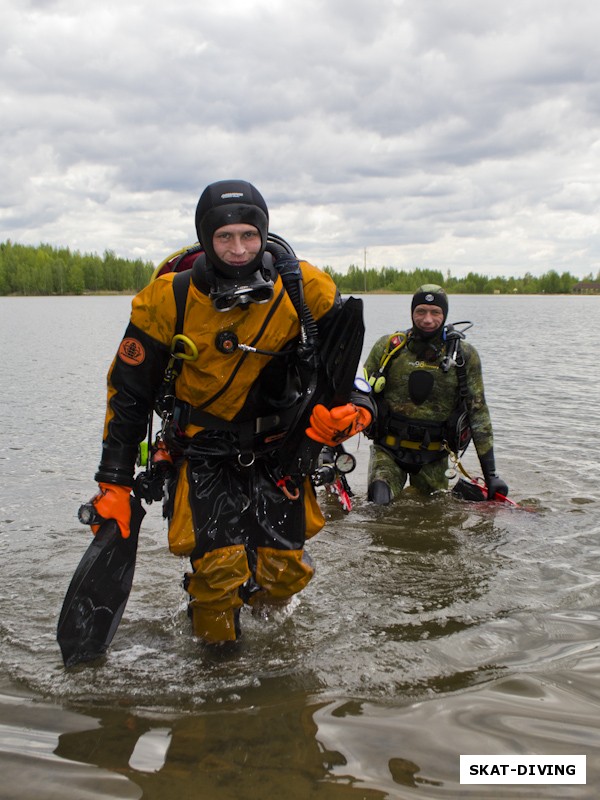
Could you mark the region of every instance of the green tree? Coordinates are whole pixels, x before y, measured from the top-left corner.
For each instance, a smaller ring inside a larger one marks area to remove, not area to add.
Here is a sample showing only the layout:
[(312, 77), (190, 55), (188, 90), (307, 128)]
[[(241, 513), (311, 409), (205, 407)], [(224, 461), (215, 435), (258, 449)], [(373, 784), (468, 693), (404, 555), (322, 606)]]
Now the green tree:
[[(107, 291), (118, 292), (137, 292), (149, 282), (154, 271), (154, 264), (137, 259), (132, 261), (118, 257), (114, 251), (106, 250), (102, 257), (96, 254), (73, 252), (67, 247), (58, 248), (43, 243), (37, 246), (18, 245), (8, 240), (0, 244), (0, 294), (75, 294)], [(399, 269), (389, 265), (367, 269), (351, 263), (346, 273), (339, 273), (329, 266), (324, 267), (342, 293), (381, 291), (412, 293), (422, 284), (433, 283), (443, 285), (449, 293), (515, 293), (530, 294), (543, 292), (549, 294), (570, 293), (579, 279), (567, 272), (560, 274), (553, 269), (538, 278), (527, 273), (522, 277), (489, 277), (472, 271), (462, 278), (453, 277), (450, 271), (423, 268)], [(591, 272), (584, 280), (595, 280)], [(600, 282), (600, 271), (595, 279)]]
[(70, 294), (80, 295), (84, 293), (85, 286), (83, 265), (78, 261), (72, 265), (67, 278), (67, 289)]

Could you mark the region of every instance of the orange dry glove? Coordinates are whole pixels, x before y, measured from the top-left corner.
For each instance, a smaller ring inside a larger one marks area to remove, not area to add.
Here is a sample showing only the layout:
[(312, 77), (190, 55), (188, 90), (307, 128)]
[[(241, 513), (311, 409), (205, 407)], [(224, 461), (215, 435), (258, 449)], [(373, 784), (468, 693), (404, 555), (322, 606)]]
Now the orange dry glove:
[(366, 408), (349, 403), (343, 406), (334, 407), (331, 411), (321, 404), (316, 404), (310, 418), (310, 427), (306, 429), (306, 434), (312, 439), (323, 444), (334, 447), (367, 428), (372, 420), (372, 413)]
[[(130, 535), (131, 510), (130, 503), (130, 487), (115, 484), (99, 483), (100, 490), (90, 501), (99, 515), (105, 519), (114, 519), (118, 523), (122, 538), (127, 539)], [(92, 525), (91, 527), (94, 534), (96, 534), (100, 526), (98, 525)]]

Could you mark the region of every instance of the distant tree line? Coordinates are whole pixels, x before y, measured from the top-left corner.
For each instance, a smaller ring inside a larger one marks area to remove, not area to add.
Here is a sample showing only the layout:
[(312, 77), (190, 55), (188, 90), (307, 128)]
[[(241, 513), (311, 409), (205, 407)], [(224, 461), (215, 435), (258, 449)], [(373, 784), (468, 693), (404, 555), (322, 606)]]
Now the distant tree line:
[[(112, 250), (105, 251), (102, 257), (96, 254), (82, 254), (65, 247), (58, 248), (45, 244), (34, 246), (14, 244), (8, 240), (0, 245), (0, 295), (52, 295), (115, 292), (138, 292), (149, 282), (155, 267), (150, 261), (119, 259)], [(402, 270), (393, 267), (363, 268), (353, 264), (346, 273), (335, 272), (330, 266), (324, 268), (334, 281), (341, 292), (389, 292), (412, 293), (422, 284), (431, 283), (442, 285), (448, 293), (481, 294), (570, 294), (580, 279), (566, 272), (561, 274), (551, 270), (536, 278), (528, 272), (522, 277), (491, 277), (471, 272), (466, 277), (454, 278), (449, 270), (445, 276), (441, 270), (420, 269)], [(584, 280), (600, 282), (600, 271), (597, 276), (589, 275)]]
[[(441, 270), (422, 269), (402, 270), (391, 267), (373, 268), (367, 269), (351, 264), (347, 273), (339, 273), (326, 266), (325, 270), (331, 276), (341, 292), (390, 292), (413, 293), (420, 285), (431, 283), (443, 286), (449, 294), (497, 294), (570, 294), (574, 286), (582, 280), (566, 272), (560, 274), (553, 269), (538, 277), (527, 273), (522, 277), (491, 277), (471, 272), (461, 278), (454, 278), (449, 270), (445, 276)], [(583, 280), (600, 281), (600, 271), (595, 278), (590, 274)]]
[(147, 285), (154, 270), (154, 265), (148, 261), (119, 259), (112, 250), (105, 251), (103, 256), (73, 252), (68, 248), (56, 248), (46, 244), (31, 246), (14, 244), (9, 240), (0, 244), (0, 295), (53, 295), (116, 292), (137, 292)]

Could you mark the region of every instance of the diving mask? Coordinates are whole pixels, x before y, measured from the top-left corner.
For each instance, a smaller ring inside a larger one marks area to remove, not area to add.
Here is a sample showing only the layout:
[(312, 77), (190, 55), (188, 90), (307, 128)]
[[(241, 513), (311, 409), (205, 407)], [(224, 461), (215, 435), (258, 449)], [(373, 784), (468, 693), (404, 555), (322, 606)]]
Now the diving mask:
[(246, 307), (250, 304), (261, 304), (269, 302), (273, 298), (274, 289), (273, 281), (265, 279), (259, 270), (250, 276), (243, 284), (219, 276), (210, 292), (209, 296), (216, 311), (227, 312), (239, 306)]

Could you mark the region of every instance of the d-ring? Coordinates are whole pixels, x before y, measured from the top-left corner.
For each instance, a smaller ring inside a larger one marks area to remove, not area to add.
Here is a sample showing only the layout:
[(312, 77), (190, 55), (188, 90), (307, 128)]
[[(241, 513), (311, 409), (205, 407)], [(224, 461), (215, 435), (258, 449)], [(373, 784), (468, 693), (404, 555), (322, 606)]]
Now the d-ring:
[(238, 462), (241, 467), (247, 468), (251, 466), (252, 466), (255, 461), (255, 454), (252, 452), (250, 455), (250, 460), (246, 463), (243, 459), (243, 454), (241, 453), (238, 454)]

